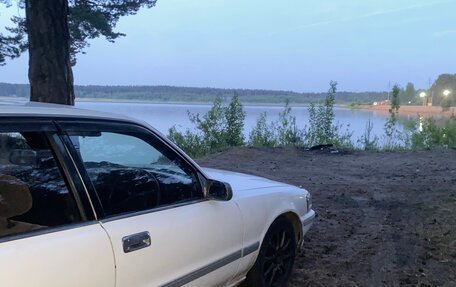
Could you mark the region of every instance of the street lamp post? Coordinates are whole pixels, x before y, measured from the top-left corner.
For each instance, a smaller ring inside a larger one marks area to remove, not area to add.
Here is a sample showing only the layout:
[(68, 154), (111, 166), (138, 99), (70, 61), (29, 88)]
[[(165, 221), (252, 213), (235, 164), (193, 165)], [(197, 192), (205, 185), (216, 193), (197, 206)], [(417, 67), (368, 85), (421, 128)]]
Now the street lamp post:
[(442, 107), (443, 111), (449, 110), (451, 107), (451, 102), (448, 98), (451, 93), (451, 91), (447, 89), (443, 91), (443, 95), (445, 99), (443, 99), (442, 103)]
[(424, 92), (422, 92), (418, 95), (422, 98), (423, 102), (423, 106), (425, 106), (426, 93)]

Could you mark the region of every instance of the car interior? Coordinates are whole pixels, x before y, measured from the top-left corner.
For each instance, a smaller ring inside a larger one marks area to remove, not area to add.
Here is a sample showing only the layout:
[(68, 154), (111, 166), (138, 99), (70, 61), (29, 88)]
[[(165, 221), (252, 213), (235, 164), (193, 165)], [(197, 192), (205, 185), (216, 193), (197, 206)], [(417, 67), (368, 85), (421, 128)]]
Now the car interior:
[(3, 174), (0, 174), (0, 236), (4, 236), (27, 232), (42, 228), (42, 226), (21, 221), (13, 220), (14, 217), (27, 213), (32, 207), (33, 200), (29, 188), (25, 184), (15, 177)]
[(72, 195), (68, 190), (53, 155), (43, 134), (27, 132), (23, 133), (0, 133), (0, 236), (10, 235), (48, 227), (63, 225), (79, 221), (80, 215)]
[(69, 136), (79, 157), (82, 161), (101, 202), (106, 216), (131, 212), (140, 211), (177, 203), (201, 196), (199, 192), (193, 176), (182, 169), (179, 164), (166, 157), (164, 152), (132, 134), (121, 134), (101, 132), (74, 132)]

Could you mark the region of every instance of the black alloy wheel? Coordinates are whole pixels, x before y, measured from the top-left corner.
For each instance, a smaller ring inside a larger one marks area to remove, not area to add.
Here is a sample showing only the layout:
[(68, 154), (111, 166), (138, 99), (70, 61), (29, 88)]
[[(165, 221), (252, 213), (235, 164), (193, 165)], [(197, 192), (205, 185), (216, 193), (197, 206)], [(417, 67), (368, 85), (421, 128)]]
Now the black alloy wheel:
[(249, 272), (243, 286), (276, 287), (282, 287), (286, 286), (292, 271), (294, 260), (296, 256), (296, 240), (294, 230), (290, 222), (285, 217), (280, 217), (273, 222), (264, 239), (256, 262), (252, 269)]

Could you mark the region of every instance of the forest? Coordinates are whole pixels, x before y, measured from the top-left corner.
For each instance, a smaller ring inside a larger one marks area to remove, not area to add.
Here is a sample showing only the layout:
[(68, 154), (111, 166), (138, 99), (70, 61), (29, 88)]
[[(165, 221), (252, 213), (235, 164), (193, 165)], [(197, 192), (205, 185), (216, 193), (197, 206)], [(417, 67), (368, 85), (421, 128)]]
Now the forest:
[[(325, 101), (326, 93), (312, 93), (308, 92), (302, 93), (290, 91), (255, 89), (232, 89), (165, 86), (130, 86), (74, 85), (76, 99), (105, 100), (132, 101), (142, 101), (176, 103), (211, 103), (218, 98), (228, 101), (236, 94), (241, 102), (247, 104), (269, 104), (282, 105), (287, 102), (291, 104), (306, 104)], [(398, 86), (400, 90), (399, 99), (401, 105), (422, 105), (424, 100), (420, 96), (421, 91), (426, 93), (425, 101), (437, 106), (447, 107), (456, 106), (456, 93), (451, 91), (456, 91), (456, 75), (450, 74), (441, 74), (428, 89), (416, 89), (413, 83), (408, 83), (403, 87)], [(354, 107), (358, 104), (370, 104), (390, 99), (391, 94), (387, 92), (355, 92), (339, 91), (335, 99), (335, 103), (341, 105), (350, 104)], [(30, 88), (28, 84), (22, 84), (0, 83), (0, 97), (12, 97), (29, 98), (29, 92)], [(442, 93), (447, 90), (451, 92), (447, 97)]]
[[(162, 86), (112, 86), (90, 85), (88, 86), (76, 85), (75, 90), (76, 99), (100, 99), (139, 101), (168, 102), (212, 103), (218, 97), (228, 100), (235, 94), (237, 94), (241, 102), (247, 104), (278, 104), (282, 105), (287, 101), (291, 104), (306, 104), (325, 100), (326, 93), (300, 93), (289, 91), (257, 90), (249, 89), (228, 89)], [(388, 98), (388, 92), (339, 92), (336, 99), (336, 104), (361, 103), (371, 103), (375, 101), (380, 101)], [(14, 97), (29, 98), (29, 84), (20, 84), (0, 83), (0, 97)]]

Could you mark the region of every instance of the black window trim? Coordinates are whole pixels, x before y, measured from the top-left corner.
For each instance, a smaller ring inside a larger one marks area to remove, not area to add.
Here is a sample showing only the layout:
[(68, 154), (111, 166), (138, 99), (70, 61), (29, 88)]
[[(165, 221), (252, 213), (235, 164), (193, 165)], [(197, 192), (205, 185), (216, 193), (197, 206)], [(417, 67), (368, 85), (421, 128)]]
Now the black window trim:
[(210, 200), (205, 197), (204, 197), (200, 199), (196, 199), (169, 204), (143, 210), (124, 213), (120, 214), (110, 215), (103, 218), (99, 220), (101, 223), (106, 223), (123, 219), (135, 217), (158, 212), (186, 206), (188, 206), (207, 201), (209, 201)]
[(41, 132), (58, 132), (55, 126), (52, 122), (52, 120), (46, 119), (33, 119), (21, 117), (15, 118), (17, 117), (10, 117), (6, 118), (0, 117), (0, 132), (16, 132), (20, 131)]
[(86, 205), (81, 203), (87, 201), (87, 195), (83, 193), (81, 187), (82, 181), (71, 174), (75, 175), (74, 165), (69, 162), (66, 153), (62, 153), (63, 142), (57, 136), (58, 130), (52, 119), (48, 118), (14, 117), (16, 116), (0, 116), (0, 132), (15, 132), (28, 131), (32, 132), (43, 133), (45, 136), (60, 172), (68, 190), (74, 200), (81, 217), (81, 221), (53, 227), (47, 227), (42, 229), (0, 237), (0, 243), (11, 241), (52, 233), (82, 227), (99, 223), (95, 219), (95, 213), (92, 208), (88, 209)]
[(57, 150), (56, 156), (59, 161), (61, 161), (62, 168), (64, 175), (67, 179), (68, 183), (67, 184), (74, 188), (76, 196), (74, 197), (78, 205), (81, 210), (81, 215), (83, 216), (82, 220), (95, 220), (97, 219), (95, 210), (94, 209), (90, 198), (87, 192), (85, 187), (84, 182), (78, 170), (75, 166), (74, 162), (62, 139), (58, 133), (56, 133), (49, 136), (52, 138), (51, 145), (55, 145), (52, 147)]
[(57, 132), (56, 128), (51, 119), (36, 119), (28, 117), (0, 117), (0, 132), (11, 132), (21, 130), (21, 131), (40, 132)]
[[(200, 203), (208, 200), (205, 195), (204, 182), (207, 178), (203, 171), (186, 155), (164, 139), (159, 133), (135, 122), (98, 119), (79, 119), (63, 118), (65, 119), (56, 120), (55, 123), (61, 133), (62, 139), (74, 161), (75, 165), (82, 177), (88, 190), (91, 199), (94, 204), (97, 217), (100, 222), (108, 222), (126, 218), (134, 217), (165, 210)], [(68, 132), (75, 132), (99, 130), (104, 128), (111, 132), (138, 132), (147, 134), (154, 137), (160, 141), (164, 146), (172, 151), (192, 169), (200, 186), (203, 197), (199, 199), (195, 199), (181, 202), (173, 203), (144, 210), (106, 216), (104, 212), (96, 191), (81, 160), (77, 154), (77, 152), (68, 135)]]
[(97, 220), (105, 217), (105, 213), (100, 200), (94, 186), (92, 182), (71, 141), (68, 135), (64, 132), (60, 132), (59, 136), (70, 159), (75, 169), (75, 170), (82, 182), (82, 187), (88, 199), (91, 209), (94, 213)]

